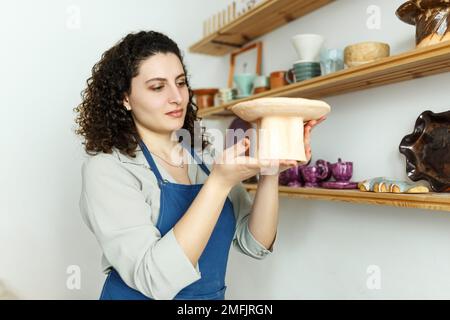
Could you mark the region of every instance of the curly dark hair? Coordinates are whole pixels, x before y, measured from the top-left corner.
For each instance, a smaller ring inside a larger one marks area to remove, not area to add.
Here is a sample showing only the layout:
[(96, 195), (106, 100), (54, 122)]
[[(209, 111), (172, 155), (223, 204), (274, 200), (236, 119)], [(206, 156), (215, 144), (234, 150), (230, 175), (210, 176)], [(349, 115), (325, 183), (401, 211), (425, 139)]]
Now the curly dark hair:
[[(92, 67), (92, 75), (87, 81), (87, 88), (81, 92), (82, 102), (72, 110), (78, 113), (75, 121), (79, 127), (75, 130), (76, 134), (85, 138), (83, 144), (87, 154), (94, 155), (100, 152), (111, 153), (114, 146), (122, 153), (134, 157), (138, 143), (139, 137), (131, 112), (126, 110), (123, 104), (124, 95), (131, 92), (131, 79), (138, 75), (140, 64), (146, 59), (158, 53), (173, 53), (179, 58), (186, 76), (187, 74), (181, 53), (176, 43), (164, 34), (153, 31), (141, 31), (137, 33), (131, 33), (127, 35), (111, 48), (104, 53), (99, 61)], [(191, 144), (193, 147), (195, 141), (194, 128), (195, 121), (202, 119), (197, 116), (197, 107), (193, 100), (193, 93), (186, 78), (189, 95), (189, 100), (185, 120), (182, 128), (188, 130), (192, 138)], [(209, 144), (208, 139), (203, 135), (204, 127), (201, 132), (196, 134), (201, 136), (202, 150)]]

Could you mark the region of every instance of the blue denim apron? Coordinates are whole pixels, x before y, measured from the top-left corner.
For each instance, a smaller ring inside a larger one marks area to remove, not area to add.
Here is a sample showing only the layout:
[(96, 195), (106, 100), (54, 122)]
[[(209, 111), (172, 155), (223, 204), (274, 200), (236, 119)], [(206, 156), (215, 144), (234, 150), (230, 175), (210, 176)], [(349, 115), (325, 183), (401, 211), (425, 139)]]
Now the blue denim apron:
[[(182, 289), (173, 299), (197, 300), (195, 299), (223, 300), (225, 296), (225, 279), (228, 256), (235, 230), (236, 222), (232, 202), (227, 198), (219, 218), (210, 238), (198, 262), (202, 278)], [(160, 190), (160, 212), (156, 226), (163, 237), (177, 223), (188, 209), (204, 184), (187, 185), (171, 183), (162, 177), (150, 153), (144, 143), (140, 140), (139, 144), (150, 167), (157, 179)], [(150, 299), (138, 291), (131, 288), (123, 281), (115, 269), (111, 269), (105, 282), (100, 299), (105, 300), (127, 299), (136, 300), (147, 300)], [(199, 159), (194, 150), (190, 148), (192, 156), (208, 176), (210, 172), (205, 164)]]

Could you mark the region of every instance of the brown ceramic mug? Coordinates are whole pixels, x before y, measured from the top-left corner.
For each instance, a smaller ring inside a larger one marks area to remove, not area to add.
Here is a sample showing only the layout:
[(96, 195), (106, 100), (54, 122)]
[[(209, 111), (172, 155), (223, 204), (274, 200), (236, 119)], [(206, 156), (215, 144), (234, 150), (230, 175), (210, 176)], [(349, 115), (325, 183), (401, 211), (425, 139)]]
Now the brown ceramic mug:
[(270, 83), (271, 89), (282, 87), (288, 84), (285, 78), (286, 74), (286, 72), (284, 71), (275, 71), (270, 74)]
[(202, 109), (214, 106), (214, 99), (215, 95), (218, 91), (218, 89), (213, 88), (215, 89), (199, 89), (193, 90), (193, 91), (198, 109)]

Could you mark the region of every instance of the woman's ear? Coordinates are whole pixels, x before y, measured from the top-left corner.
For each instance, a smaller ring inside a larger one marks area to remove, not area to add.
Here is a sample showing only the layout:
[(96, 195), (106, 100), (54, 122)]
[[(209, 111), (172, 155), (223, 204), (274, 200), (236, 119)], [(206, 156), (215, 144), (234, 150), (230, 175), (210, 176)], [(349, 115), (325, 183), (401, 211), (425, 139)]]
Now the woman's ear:
[(127, 111), (131, 111), (131, 106), (129, 102), (129, 98), (127, 94), (126, 93), (123, 100), (123, 104)]

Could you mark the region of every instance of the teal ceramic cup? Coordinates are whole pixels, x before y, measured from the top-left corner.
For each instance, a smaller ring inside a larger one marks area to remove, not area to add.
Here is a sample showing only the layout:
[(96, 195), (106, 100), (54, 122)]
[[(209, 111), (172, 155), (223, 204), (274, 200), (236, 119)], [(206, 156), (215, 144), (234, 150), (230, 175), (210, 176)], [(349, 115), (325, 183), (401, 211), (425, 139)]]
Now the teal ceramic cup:
[(244, 73), (240, 74), (236, 74), (234, 77), (234, 81), (236, 85), (239, 92), (238, 98), (239, 97), (240, 98), (250, 96), (252, 93), (253, 88), (254, 84), (254, 79), (255, 81), (256, 75), (254, 74), (247, 73)]
[(327, 74), (335, 72), (344, 69), (344, 51), (341, 49), (323, 49), (320, 54), (321, 64), (323, 68), (324, 74)]

